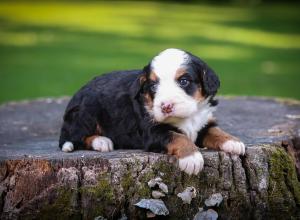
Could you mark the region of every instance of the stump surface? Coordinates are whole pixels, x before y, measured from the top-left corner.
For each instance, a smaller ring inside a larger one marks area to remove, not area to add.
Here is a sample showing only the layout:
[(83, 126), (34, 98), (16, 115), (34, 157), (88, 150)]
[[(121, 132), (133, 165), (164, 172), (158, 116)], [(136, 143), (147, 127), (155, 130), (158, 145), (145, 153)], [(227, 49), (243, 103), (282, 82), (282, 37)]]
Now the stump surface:
[[(300, 218), (300, 189), (299, 176), (300, 166), (299, 162), (300, 142), (300, 105), (297, 101), (256, 98), (238, 97), (236, 98), (220, 98), (220, 103), (215, 115), (221, 128), (243, 140), (247, 147), (246, 155), (242, 157), (232, 156), (224, 153), (201, 149), (205, 163), (204, 170), (197, 176), (188, 176), (178, 170), (172, 159), (165, 155), (131, 150), (126, 150), (103, 153), (92, 151), (76, 151), (72, 153), (61, 152), (58, 147), (58, 137), (63, 115), (68, 99), (45, 99), (15, 103), (10, 103), (0, 106), (0, 219), (7, 219), (49, 219), (91, 219), (100, 216), (110, 219), (117, 219), (125, 215), (130, 219), (140, 219), (146, 217), (145, 211), (133, 205), (143, 198), (151, 198), (151, 190), (146, 183), (151, 179), (160, 176), (169, 189), (168, 194), (162, 199), (169, 210), (171, 219), (190, 219), (198, 213), (198, 208), (204, 207), (204, 200), (214, 193), (221, 193), (224, 199), (220, 206), (215, 209), (222, 219), (260, 219), (267, 218), (284, 219), (292, 217)], [(183, 204), (177, 194), (190, 186), (196, 187), (197, 195), (190, 204)]]

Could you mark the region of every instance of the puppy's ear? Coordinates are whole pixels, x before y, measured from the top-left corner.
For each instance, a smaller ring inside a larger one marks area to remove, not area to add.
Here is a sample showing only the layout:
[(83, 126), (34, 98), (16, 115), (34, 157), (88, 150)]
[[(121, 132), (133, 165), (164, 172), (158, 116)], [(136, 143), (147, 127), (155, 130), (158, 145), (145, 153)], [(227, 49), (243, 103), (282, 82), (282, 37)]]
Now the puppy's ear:
[(193, 64), (194, 69), (197, 73), (202, 82), (201, 81), (205, 94), (205, 96), (214, 96), (217, 92), (217, 91), (220, 86), (220, 82), (218, 77), (214, 71), (204, 62), (199, 58), (189, 53), (188, 54), (190, 55), (192, 66)]
[(145, 84), (147, 77), (146, 77), (150, 70), (150, 64), (148, 64), (148, 65), (144, 67), (142, 72), (133, 83), (131, 87), (132, 92), (134, 100), (135, 99), (139, 99), (140, 96), (144, 91)]
[(133, 97), (135, 99), (139, 99), (140, 95), (143, 93), (145, 81), (146, 81), (146, 77), (144, 73), (143, 73), (139, 75), (134, 81), (131, 87), (132, 98)]
[(202, 72), (202, 78), (204, 90), (206, 96), (214, 96), (217, 92), (220, 86), (220, 82), (218, 77), (212, 69), (210, 68), (205, 64), (203, 69)]

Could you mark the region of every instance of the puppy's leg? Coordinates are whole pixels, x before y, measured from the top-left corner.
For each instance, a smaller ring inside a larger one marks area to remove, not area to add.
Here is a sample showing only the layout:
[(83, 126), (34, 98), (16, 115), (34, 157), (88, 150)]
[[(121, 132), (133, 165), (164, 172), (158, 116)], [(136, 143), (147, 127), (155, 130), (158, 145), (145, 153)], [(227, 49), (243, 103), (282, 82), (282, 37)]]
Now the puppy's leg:
[(209, 126), (207, 131), (204, 135), (202, 144), (203, 146), (208, 148), (217, 150), (221, 150), (228, 153), (244, 155), (245, 153), (245, 145), (237, 138), (225, 132), (218, 127), (216, 126), (211, 126), (210, 128)]
[(204, 161), (202, 155), (199, 151), (197, 147), (186, 135), (174, 132), (172, 132), (172, 138), (167, 147), (168, 154), (176, 156), (178, 160), (180, 169), (190, 175), (193, 174), (197, 174), (202, 170), (204, 165)]
[(79, 108), (81, 107), (77, 105), (71, 109), (67, 109), (64, 116), (64, 120), (63, 125), (61, 131), (59, 142), (59, 147), (65, 152), (71, 152), (78, 149), (86, 148), (86, 144), (84, 142), (85, 138), (94, 135), (99, 134), (100, 128), (94, 115), (94, 110), (90, 108), (86, 107)]
[(155, 126), (150, 127), (144, 134), (144, 145), (147, 151), (156, 152), (165, 152), (170, 155), (174, 155), (178, 160), (178, 164), (180, 169), (190, 175), (193, 174), (197, 174), (203, 169), (204, 161), (202, 155), (199, 151), (197, 147), (187, 136), (183, 134), (176, 128), (170, 125), (166, 124), (160, 124)]
[(102, 152), (108, 152), (113, 150), (113, 142), (109, 138), (102, 136), (96, 135), (92, 135), (94, 136), (87, 137), (85, 140), (85, 145), (87, 149), (91, 149)]
[(62, 146), (62, 148), (61, 148), (63, 152), (72, 152), (74, 150), (74, 146), (72, 142), (66, 141)]
[(74, 149), (74, 144), (70, 141), (69, 137), (68, 126), (65, 124), (64, 124), (61, 130), (61, 133), (59, 141), (59, 146), (63, 152), (72, 152), (75, 148)]

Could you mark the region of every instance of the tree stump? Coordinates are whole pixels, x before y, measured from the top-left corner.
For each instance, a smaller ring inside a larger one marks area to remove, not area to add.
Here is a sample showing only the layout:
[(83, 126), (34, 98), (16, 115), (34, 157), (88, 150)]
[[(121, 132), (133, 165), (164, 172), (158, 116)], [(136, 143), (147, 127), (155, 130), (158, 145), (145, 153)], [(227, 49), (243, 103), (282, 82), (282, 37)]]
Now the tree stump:
[[(91, 151), (77, 151), (70, 153), (61, 152), (58, 147), (58, 137), (64, 110), (69, 98), (55, 99), (45, 99), (4, 104), (0, 108), (0, 219), (92, 219), (96, 218), (117, 219), (146, 219), (146, 210), (134, 206), (139, 200), (151, 198), (151, 190), (146, 182), (159, 176), (167, 186), (169, 191), (162, 199), (169, 211), (169, 216), (159, 218), (174, 219), (193, 219), (201, 206), (205, 208), (204, 201), (215, 193), (221, 193), (223, 200), (219, 206), (214, 208), (220, 219), (300, 219), (300, 109), (300, 103), (296, 101), (261, 98), (238, 97), (234, 98), (222, 97), (216, 114), (220, 127), (244, 141), (247, 147), (245, 156), (232, 156), (223, 152), (201, 149), (205, 163), (204, 169), (198, 176), (189, 176), (179, 170), (174, 159), (166, 155), (132, 150), (124, 150), (102, 153)], [(186, 204), (176, 195), (188, 187), (195, 187), (197, 196), (192, 199), (190, 204)]]

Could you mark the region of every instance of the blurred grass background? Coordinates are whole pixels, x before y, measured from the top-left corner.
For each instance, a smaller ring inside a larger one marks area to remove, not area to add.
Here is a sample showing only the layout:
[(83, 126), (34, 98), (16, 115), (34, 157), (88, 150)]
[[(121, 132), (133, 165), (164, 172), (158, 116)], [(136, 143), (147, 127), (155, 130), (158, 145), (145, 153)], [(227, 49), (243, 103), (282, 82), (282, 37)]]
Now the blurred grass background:
[(94, 76), (114, 70), (142, 68), (155, 55), (160, 51), (170, 47), (180, 48), (191, 52), (201, 57), (217, 72), (221, 79), (221, 89), (219, 94), (234, 95), (254, 95), (288, 97), (300, 99), (300, 9), (299, 4), (262, 4), (254, 6), (207, 4), (185, 4), (170, 2), (130, 2), (40, 1), (0, 1), (0, 102), (49, 96), (71, 95)]

